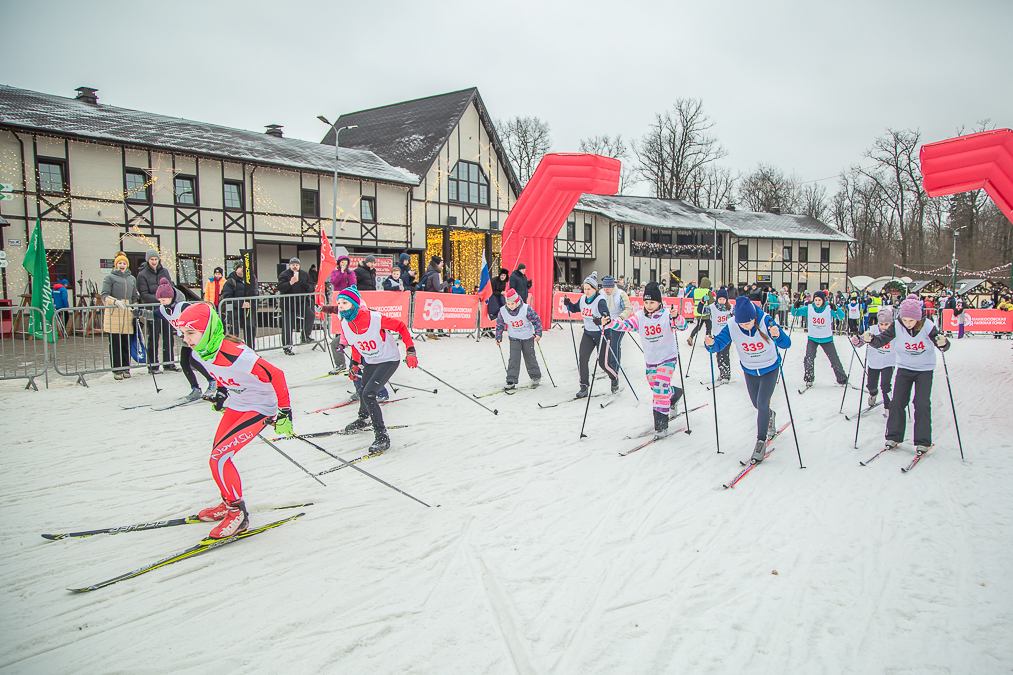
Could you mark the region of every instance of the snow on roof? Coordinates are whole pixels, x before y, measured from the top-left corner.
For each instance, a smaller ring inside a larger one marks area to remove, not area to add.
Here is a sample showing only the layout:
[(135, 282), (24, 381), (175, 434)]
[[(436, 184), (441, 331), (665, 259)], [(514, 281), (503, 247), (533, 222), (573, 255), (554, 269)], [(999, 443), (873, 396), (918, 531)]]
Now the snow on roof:
[(739, 237), (847, 241), (855, 241), (851, 237), (809, 216), (799, 215), (701, 209), (680, 200), (614, 195), (608, 196), (586, 194), (581, 196), (575, 208), (580, 210), (601, 214), (615, 221), (635, 225), (663, 228), (693, 230), (713, 230), (716, 219), (718, 231), (731, 233)]
[[(301, 169), (332, 172), (334, 168), (334, 148), (313, 142), (291, 138), (280, 138), (269, 134), (238, 129), (99, 104), (89, 104), (84, 101), (0, 85), (0, 125), (36, 131), (70, 135), (95, 140), (156, 147), (164, 150)], [(338, 157), (338, 170), (341, 175), (393, 183), (417, 185), (420, 177), (405, 169), (392, 166), (371, 151), (341, 148)]]

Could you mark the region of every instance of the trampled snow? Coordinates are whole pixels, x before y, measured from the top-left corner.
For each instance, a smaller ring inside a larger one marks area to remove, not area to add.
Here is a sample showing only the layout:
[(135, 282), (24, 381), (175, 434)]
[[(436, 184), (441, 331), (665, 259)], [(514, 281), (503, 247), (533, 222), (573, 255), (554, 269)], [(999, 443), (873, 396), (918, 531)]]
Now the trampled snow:
[[(433, 506), (429, 509), (348, 468), (323, 475), (324, 488), (259, 440), (236, 457), (250, 509), (311, 501), (304, 518), (252, 538), (93, 592), (76, 596), (65, 590), (113, 577), (193, 545), (211, 530), (206, 524), (51, 542), (39, 533), (124, 525), (190, 514), (218, 500), (206, 460), (219, 416), (203, 403), (159, 413), (119, 406), (180, 396), (188, 389), (181, 374), (161, 375), (159, 396), (141, 370), (122, 383), (105, 374), (85, 389), (66, 379), (34, 394), (15, 381), (0, 384), (3, 449), (0, 455), (0, 673), (918, 673), (995, 673), (1013, 668), (1013, 513), (1008, 471), (1013, 417), (1010, 342), (978, 337), (957, 341), (947, 355), (967, 461), (961, 463), (941, 362), (932, 389), (935, 449), (908, 475), (898, 471), (914, 454), (910, 442), (861, 468), (882, 445), (884, 420), (877, 411), (863, 417), (858, 450), (853, 448), (855, 425), (838, 412), (842, 397), (824, 357), (817, 356), (817, 386), (800, 397), (804, 334), (795, 331), (785, 370), (805, 469), (800, 471), (791, 427), (775, 442), (776, 452), (732, 490), (723, 489), (752, 449), (756, 421), (736, 363), (731, 384), (716, 390), (723, 456), (715, 454), (713, 405), (691, 414), (692, 435), (678, 434), (623, 459), (617, 453), (638, 444), (622, 438), (652, 425), (642, 358), (627, 336), (622, 360), (641, 405), (627, 388), (603, 411), (594, 397), (584, 441), (578, 439), (584, 402), (537, 407), (570, 398), (577, 389), (570, 329), (550, 331), (542, 344), (558, 386), (481, 399), (500, 413), (496, 417), (419, 371), (397, 370), (394, 382), (438, 389), (437, 395), (401, 389), (412, 398), (383, 407), (393, 438), (392, 450), (359, 466)], [(354, 405), (324, 414), (304, 414), (348, 397), (345, 378), (312, 379), (330, 367), (326, 356), (302, 346), (294, 358), (270, 351), (264, 356), (284, 368), (292, 391), (297, 432), (337, 429), (355, 417)], [(456, 337), (418, 344), (421, 365), (472, 395), (502, 387), (503, 369), (494, 343)], [(710, 402), (708, 355), (698, 346), (687, 380), (689, 406)], [(314, 473), (338, 463), (298, 439), (277, 445)], [(333, 436), (318, 443), (345, 458), (359, 456), (372, 438)], [(781, 387), (772, 399), (780, 422), (788, 419)], [(254, 526), (286, 516), (285, 511), (253, 514)], [(845, 413), (858, 410), (858, 392), (848, 389)], [(851, 348), (840, 338), (838, 348), (847, 363)]]

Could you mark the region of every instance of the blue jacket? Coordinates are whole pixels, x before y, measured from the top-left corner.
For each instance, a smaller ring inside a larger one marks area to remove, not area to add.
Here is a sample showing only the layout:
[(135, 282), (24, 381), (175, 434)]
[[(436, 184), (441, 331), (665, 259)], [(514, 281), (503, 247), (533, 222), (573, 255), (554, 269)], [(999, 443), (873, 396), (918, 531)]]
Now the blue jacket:
[[(714, 345), (705, 348), (710, 352), (715, 353), (721, 351), (731, 343), (729, 330), (726, 325), (714, 338)], [(743, 370), (747, 375), (760, 376), (779, 368), (781, 363), (780, 353), (778, 353), (777, 361), (772, 365), (762, 369), (748, 369), (743, 366)], [(778, 325), (781, 334), (776, 338), (772, 338), (776, 347), (787, 350), (791, 345), (791, 341), (786, 331)], [(776, 324), (773, 318), (757, 308), (757, 326), (762, 322), (767, 328), (769, 333), (769, 327)], [(755, 325), (752, 330), (746, 333), (750, 336), (755, 336), (758, 330)]]
[[(824, 311), (830, 311), (831, 315), (831, 319), (844, 320), (847, 315), (843, 308), (836, 308), (836, 312), (832, 309), (828, 310), (829, 304), (825, 301), (822, 306), (817, 309), (814, 305), (815, 312), (821, 313)], [(793, 315), (799, 317), (808, 317), (808, 311), (809, 303), (792, 310)], [(808, 339), (816, 343), (826, 343), (833, 342), (833, 337), (817, 338), (810, 336)]]

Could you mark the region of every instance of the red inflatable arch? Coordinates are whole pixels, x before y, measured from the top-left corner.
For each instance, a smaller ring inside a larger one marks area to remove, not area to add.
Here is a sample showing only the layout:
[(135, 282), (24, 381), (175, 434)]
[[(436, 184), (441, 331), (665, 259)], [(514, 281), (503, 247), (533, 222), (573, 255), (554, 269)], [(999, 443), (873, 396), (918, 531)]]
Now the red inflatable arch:
[(554, 153), (543, 157), (506, 220), (503, 230), (501, 248), (502, 266), (513, 271), (520, 262), (525, 263), (527, 276), (533, 283), (529, 302), (547, 327), (551, 322), (551, 305), (554, 274), (554, 254), (555, 240), (566, 218), (583, 193), (607, 195), (615, 194), (618, 190), (621, 164), (619, 160), (592, 154)]
[(975, 190), (983, 188), (1003, 213), (1013, 222), (1013, 130), (1003, 129), (977, 133), (924, 145), (919, 152), (924, 187), (929, 196), (934, 197)]

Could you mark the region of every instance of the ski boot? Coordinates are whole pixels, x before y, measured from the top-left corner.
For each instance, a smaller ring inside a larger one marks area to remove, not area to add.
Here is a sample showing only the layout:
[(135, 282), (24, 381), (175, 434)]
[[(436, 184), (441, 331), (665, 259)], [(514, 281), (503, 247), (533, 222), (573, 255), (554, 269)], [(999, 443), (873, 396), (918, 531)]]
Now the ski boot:
[(772, 440), (776, 434), (777, 430), (776, 421), (776, 413), (772, 408), (769, 412), (770, 417), (769, 418), (767, 432), (767, 441)]
[(611, 387), (610, 391), (613, 396), (619, 392), (619, 386), (618, 381), (614, 381), (611, 383)]
[(288, 356), (294, 356), (294, 352), (292, 348), (293, 347), (287, 346), (283, 348), (283, 353)]
[(210, 380), (203, 394), (203, 398), (209, 399), (213, 398), (216, 394), (217, 390), (217, 382), (214, 380)]
[(203, 522), (213, 522), (221, 520), (225, 517), (229, 509), (228, 505), (224, 500), (220, 504), (213, 507), (209, 507), (202, 510), (198, 513), (199, 520)]
[(890, 440), (885, 440), (885, 450), (893, 450), (899, 446), (899, 442)]
[(510, 391), (516, 388), (516, 383), (513, 383), (507, 382), (504, 388), (504, 391)]
[(764, 459), (767, 442), (762, 439), (756, 441), (750, 462), (753, 464), (761, 463)]
[(540, 378), (536, 378), (536, 379), (531, 380), (531, 385), (529, 385), (533, 388), (537, 388), (540, 384)]
[(186, 402), (190, 402), (195, 401), (202, 398), (202, 394), (201, 390), (197, 387), (193, 387), (190, 392), (183, 398)]
[(347, 425), (344, 429), (344, 433), (355, 433), (366, 430), (370, 427), (370, 422), (368, 417), (358, 417), (357, 419)]
[(209, 539), (226, 539), (247, 530), (249, 526), (249, 520), (247, 511), (244, 502), (241, 500), (229, 503), (227, 511), (224, 515), (222, 521), (212, 530), (208, 536)]
[(588, 386), (582, 383), (579, 390), (575, 396), (575, 398), (579, 399), (583, 398), (588, 397), (589, 393)]
[(389, 393), (384, 390), (380, 390), (382, 391), (377, 394), (377, 399), (378, 403), (388, 402), (389, 398)]
[(386, 429), (381, 427), (381, 428), (374, 428), (374, 441), (369, 447), (368, 452), (370, 455), (383, 453), (390, 448), (390, 439)]
[(800, 391), (804, 392), (813, 387), (814, 385), (814, 381), (810, 381), (806, 380), (808, 381), (804, 381), (804, 385), (802, 390)]
[(653, 411), (654, 417), (654, 438), (659, 439), (668, 435), (669, 427), (669, 416), (656, 410)]
[(878, 394), (870, 394), (868, 398), (868, 406), (871, 407), (875, 405), (877, 400)]
[(349, 402), (358, 402), (360, 399), (360, 395), (357, 391), (351, 395), (349, 399)]
[(929, 452), (931, 446), (923, 445), (916, 445), (916, 454), (920, 456)]

